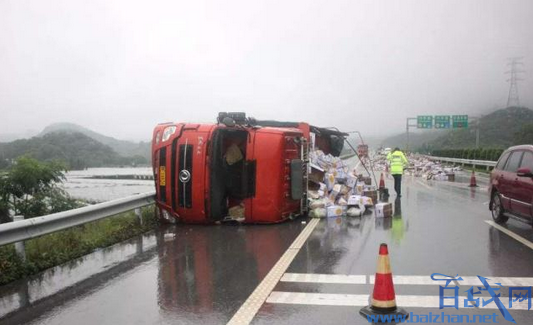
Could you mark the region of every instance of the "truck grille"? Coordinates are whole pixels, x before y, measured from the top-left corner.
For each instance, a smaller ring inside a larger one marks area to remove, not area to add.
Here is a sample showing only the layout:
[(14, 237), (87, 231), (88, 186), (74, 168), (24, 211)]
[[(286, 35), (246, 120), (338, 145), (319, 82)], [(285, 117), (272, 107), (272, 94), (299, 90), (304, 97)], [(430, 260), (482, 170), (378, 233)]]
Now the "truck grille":
[(187, 143), (179, 146), (179, 156), (178, 179), (178, 201), (179, 207), (184, 208), (192, 208), (192, 177), (193, 173), (192, 169), (193, 145), (188, 145)]

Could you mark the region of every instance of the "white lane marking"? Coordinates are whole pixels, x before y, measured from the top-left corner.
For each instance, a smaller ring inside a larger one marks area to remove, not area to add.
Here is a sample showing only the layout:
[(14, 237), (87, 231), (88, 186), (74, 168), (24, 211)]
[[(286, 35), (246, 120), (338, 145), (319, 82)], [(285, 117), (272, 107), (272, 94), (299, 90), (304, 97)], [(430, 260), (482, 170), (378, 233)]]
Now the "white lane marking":
[[(373, 275), (368, 276), (364, 275), (325, 274), (301, 273), (285, 273), (279, 281), (284, 282), (315, 283), (330, 284), (374, 284), (375, 278)], [(393, 276), (393, 283), (396, 285), (443, 285), (442, 281), (433, 281), (429, 275), (422, 276), (406, 275), (399, 275), (397, 276)], [(483, 275), (493, 283), (500, 283), (504, 286), (533, 286), (533, 277), (505, 277), (489, 276)], [(482, 285), (478, 277), (476, 276), (466, 276), (458, 275), (464, 280), (456, 282), (460, 285)]]
[[(275, 304), (317, 305), (315, 306), (343, 306), (360, 307), (369, 305), (369, 295), (351, 294), (308, 293), (296, 292), (281, 292), (273, 291), (265, 302)], [(439, 296), (409, 295), (395, 295), (397, 305), (403, 307), (434, 308), (439, 309)], [(521, 302), (513, 302), (512, 307), (513, 310), (528, 310), (528, 304), (527, 299)], [(484, 307), (479, 305), (477, 308), (484, 309), (498, 309), (495, 303), (490, 303)], [(463, 303), (467, 296), (459, 296), (459, 308), (465, 308)], [(506, 306), (508, 303), (505, 298), (503, 302)]]
[(431, 189), (429, 190), (433, 189), (433, 188), (429, 186), (426, 184), (425, 184), (421, 181), (417, 179), (416, 182), (421, 185), (427, 188), (427, 189)]
[(255, 316), (260, 308), (281, 278), (299, 251), (318, 223), (320, 219), (312, 219), (304, 229), (265, 277), (230, 320), (227, 324), (230, 325), (245, 324), (249, 324)]
[(366, 275), (353, 275), (331, 274), (322, 274), (300, 273), (285, 273), (279, 281), (286, 282), (294, 282), (313, 283), (350, 284), (367, 284)]
[(520, 236), (509, 230), (501, 226), (490, 220), (485, 220), (485, 222), (495, 228), (504, 233), (523, 244), (531, 249), (533, 249), (533, 243)]
[(490, 202), (491, 201), (485, 201), (487, 202), (483, 202), (482, 204), (488, 206)]

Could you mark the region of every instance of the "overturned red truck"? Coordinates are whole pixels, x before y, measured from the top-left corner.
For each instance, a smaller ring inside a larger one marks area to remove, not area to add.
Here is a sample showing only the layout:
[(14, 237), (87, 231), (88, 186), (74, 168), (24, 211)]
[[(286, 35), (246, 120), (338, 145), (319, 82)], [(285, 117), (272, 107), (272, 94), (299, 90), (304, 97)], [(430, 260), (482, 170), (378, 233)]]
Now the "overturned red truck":
[(276, 223), (307, 212), (308, 164), (308, 154), (312, 141), (316, 148), (336, 156), (340, 155), (347, 134), (327, 128), (320, 128), (304, 123), (269, 121), (260, 121), (246, 117), (244, 113), (219, 113), (216, 124), (164, 123), (156, 126), (153, 133), (152, 150), (152, 162), (156, 187), (156, 202), (161, 218), (170, 221), (178, 221), (188, 223), (211, 223), (225, 220), (231, 210), (239, 207), (242, 214), (241, 221), (247, 223)]

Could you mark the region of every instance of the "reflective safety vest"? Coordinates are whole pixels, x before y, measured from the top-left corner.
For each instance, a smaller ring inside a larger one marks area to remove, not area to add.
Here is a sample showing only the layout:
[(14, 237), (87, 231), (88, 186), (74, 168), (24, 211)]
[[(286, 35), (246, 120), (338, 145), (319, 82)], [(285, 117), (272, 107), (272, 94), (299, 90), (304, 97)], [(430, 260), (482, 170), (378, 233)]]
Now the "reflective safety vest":
[(405, 156), (402, 152), (398, 150), (388, 154), (387, 159), (390, 163), (391, 169), (391, 173), (392, 175), (399, 174), (403, 174), (403, 172), (404, 166), (408, 166), (408, 162)]

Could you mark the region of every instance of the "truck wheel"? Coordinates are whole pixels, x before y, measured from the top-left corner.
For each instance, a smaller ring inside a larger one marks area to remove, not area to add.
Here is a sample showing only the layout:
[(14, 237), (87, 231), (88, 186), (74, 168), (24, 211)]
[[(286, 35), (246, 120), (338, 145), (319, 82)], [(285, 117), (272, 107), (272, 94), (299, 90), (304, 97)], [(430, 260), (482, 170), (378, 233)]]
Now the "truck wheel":
[(495, 191), (492, 196), (492, 216), (494, 221), (499, 224), (503, 224), (507, 222), (508, 218), (508, 217), (504, 215), (504, 211), (501, 200), (501, 197), (498, 192)]

